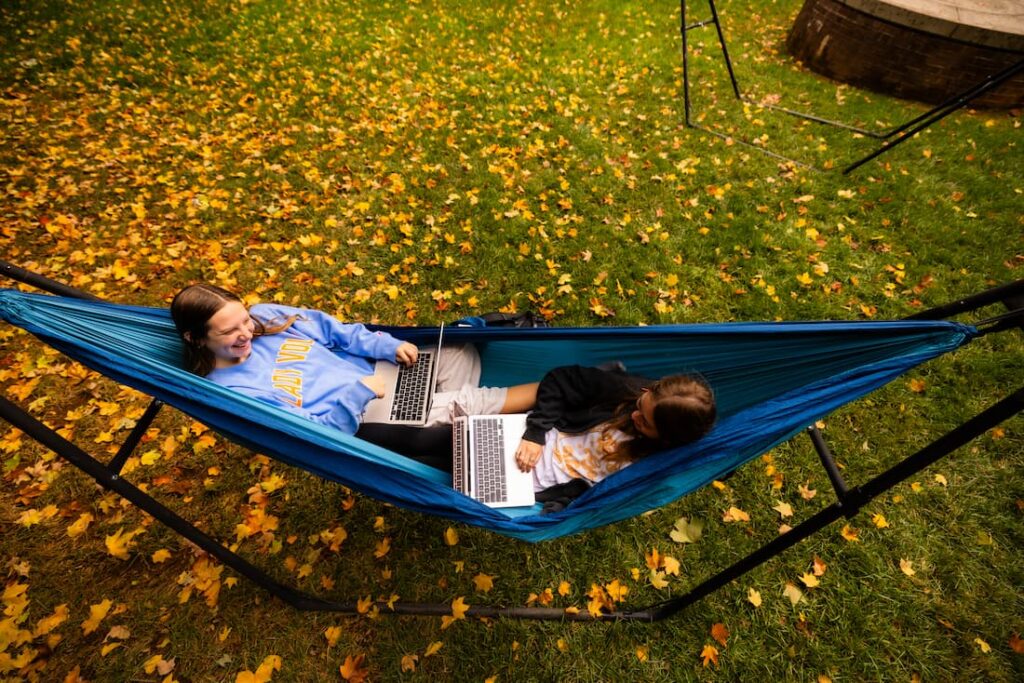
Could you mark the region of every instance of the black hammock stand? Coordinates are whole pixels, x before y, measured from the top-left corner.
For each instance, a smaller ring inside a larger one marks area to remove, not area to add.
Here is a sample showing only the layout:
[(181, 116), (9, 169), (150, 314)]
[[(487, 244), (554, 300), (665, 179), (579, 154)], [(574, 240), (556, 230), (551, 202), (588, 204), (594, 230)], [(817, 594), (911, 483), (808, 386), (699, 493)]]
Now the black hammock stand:
[(736, 77), (726, 43), (725, 35), (714, 0), (707, 0), (710, 13), (709, 19), (688, 23), (687, 1), (680, 0), (680, 27), (682, 50), (684, 117), (687, 126), (728, 141), (734, 142), (776, 159), (807, 168), (814, 168), (810, 164), (773, 152), (758, 144), (713, 130), (695, 123), (691, 115), (691, 102), (689, 72), (688, 33), (692, 30), (714, 25), (719, 44), (735, 98), (745, 103), (817, 123), (847, 130), (851, 132), (882, 141), (876, 149), (859, 159), (848, 164), (840, 173), (845, 175), (912, 138), (918, 133), (966, 106), (982, 95), (998, 87), (1019, 73), (1024, 72), (1024, 59), (982, 79), (974, 85), (936, 105), (927, 111), (886, 131), (873, 131), (842, 122), (764, 102), (758, 102), (742, 93)]
[[(1024, 411), (1024, 386), (859, 487), (847, 485), (824, 438), (813, 425), (807, 431), (836, 494), (836, 501), (800, 524), (679, 596), (646, 606), (596, 615), (584, 610), (570, 611), (563, 608), (480, 606), (469, 606), (467, 617), (576, 621), (630, 621), (653, 622), (670, 617), (842, 518), (852, 518), (865, 504), (1006, 420)], [(119, 475), (122, 468), (163, 405), (154, 399), (111, 460), (104, 464), (6, 398), (0, 395), (0, 417), (93, 478), (103, 488), (127, 500), (227, 566), (296, 609), (355, 615), (362, 612), (355, 601), (340, 602), (313, 596), (281, 583)], [(977, 322), (981, 335), (1024, 327), (1024, 279), (918, 313), (910, 318), (938, 320), (1002, 302), (1010, 312)], [(59, 296), (97, 300), (95, 296), (0, 260), (0, 274)], [(377, 602), (380, 614), (430, 616), (451, 615), (450, 603)]]

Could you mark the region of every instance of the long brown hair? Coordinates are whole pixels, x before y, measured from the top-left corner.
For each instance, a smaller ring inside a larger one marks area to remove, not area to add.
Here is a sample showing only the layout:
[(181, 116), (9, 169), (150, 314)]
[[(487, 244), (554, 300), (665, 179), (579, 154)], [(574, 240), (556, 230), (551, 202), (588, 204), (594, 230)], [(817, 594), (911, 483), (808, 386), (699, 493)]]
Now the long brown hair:
[(679, 374), (666, 376), (646, 388), (652, 395), (655, 405), (653, 410), (654, 426), (658, 434), (657, 440), (646, 437), (637, 430), (632, 420), (632, 415), (642, 392), (637, 392), (624, 398), (611, 419), (603, 424), (602, 433), (616, 428), (631, 438), (619, 442), (614, 451), (607, 454), (608, 459), (622, 463), (631, 462), (657, 452), (696, 441), (705, 435), (713, 427), (717, 414), (714, 393), (708, 384), (700, 376)]
[[(185, 287), (175, 295), (170, 308), (173, 321), (184, 345), (184, 364), (186, 369), (195, 374), (205, 376), (214, 369), (216, 360), (213, 354), (204, 344), (208, 331), (208, 322), (223, 306), (230, 302), (244, 303), (238, 296), (218, 286), (209, 284), (196, 284)], [(254, 317), (254, 337), (281, 332), (292, 325), (299, 316), (290, 316), (281, 323), (273, 326)]]

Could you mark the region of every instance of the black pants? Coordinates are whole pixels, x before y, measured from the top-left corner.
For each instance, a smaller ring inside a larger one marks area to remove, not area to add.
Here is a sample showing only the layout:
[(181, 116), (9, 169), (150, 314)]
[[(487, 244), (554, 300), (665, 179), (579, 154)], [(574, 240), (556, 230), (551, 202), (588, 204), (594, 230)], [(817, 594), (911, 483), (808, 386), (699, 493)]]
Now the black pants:
[(376, 424), (362, 424), (354, 436), (398, 453), (445, 472), (452, 472), (452, 425), (440, 425), (429, 427), (417, 427), (402, 425)]

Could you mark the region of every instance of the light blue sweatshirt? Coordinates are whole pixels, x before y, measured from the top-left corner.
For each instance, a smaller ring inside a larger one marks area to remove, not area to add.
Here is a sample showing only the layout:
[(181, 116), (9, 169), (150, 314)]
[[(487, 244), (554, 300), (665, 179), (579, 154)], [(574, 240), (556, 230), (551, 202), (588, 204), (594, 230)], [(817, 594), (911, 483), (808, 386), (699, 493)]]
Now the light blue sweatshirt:
[(237, 365), (215, 369), (207, 375), (208, 379), (273, 405), (285, 408), (319, 423), (333, 427), (350, 434), (357, 430), (360, 417), (369, 401), (375, 397), (374, 392), (358, 380), (373, 373), (373, 360), (394, 360), (401, 341), (387, 334), (369, 331), (361, 324), (343, 324), (323, 312), (269, 304), (257, 304), (250, 309), (250, 315), (268, 325), (279, 323), (295, 314), (299, 318), (285, 331), (253, 338), (250, 357)]

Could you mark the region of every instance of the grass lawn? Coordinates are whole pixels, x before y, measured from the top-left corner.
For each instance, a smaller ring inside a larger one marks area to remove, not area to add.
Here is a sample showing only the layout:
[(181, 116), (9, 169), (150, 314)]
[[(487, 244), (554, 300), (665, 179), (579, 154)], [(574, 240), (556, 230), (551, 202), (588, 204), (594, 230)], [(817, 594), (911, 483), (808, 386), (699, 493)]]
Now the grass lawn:
[[(184, 284), (208, 280), (260, 300), (319, 307), (345, 319), (423, 325), (495, 309), (540, 311), (559, 326), (768, 320), (897, 318), (1023, 276), (1021, 113), (962, 111), (848, 177), (796, 167), (683, 126), (677, 4), (664, 1), (366, 2), (17, 0), (0, 5), (0, 256), (113, 301), (160, 306)], [(540, 623), (298, 613), (246, 583), (24, 437), (0, 424), (0, 573), (4, 586), (0, 633), (0, 680), (203, 681), (438, 680), (1007, 681), (1024, 679), (1024, 469), (1024, 426), (1018, 416), (870, 505), (843, 527), (837, 524), (675, 617), (658, 625)], [(125, 475), (286, 583), (325, 596), (586, 608), (591, 585), (626, 587), (625, 603), (640, 605), (674, 596), (832, 502), (830, 486), (807, 439), (799, 438), (748, 464), (731, 478), (643, 516), (575, 537), (532, 545), (381, 504), (233, 445), (182, 415), (165, 408)], [(1011, 391), (1024, 375), (1023, 337), (1015, 331), (978, 340), (827, 418), (823, 430), (852, 484), (865, 481)], [(925, 107), (841, 86), (799, 68), (782, 47), (799, 0), (722, 0), (720, 9), (741, 83), (754, 95), (881, 129), (918, 115)], [(5, 324), (0, 327), (0, 382), (5, 394), (93, 453), (114, 453), (147, 401), (70, 361)], [(735, 102), (711, 28), (693, 37), (694, 106), (704, 125), (824, 167), (840, 167), (872, 149), (868, 141)], [(661, 589), (652, 586), (646, 562), (653, 551), (676, 558), (680, 568)], [(704, 521), (700, 541), (680, 546), (668, 536), (680, 517)], [(722, 521), (732, 506), (748, 513), (748, 521)]]

